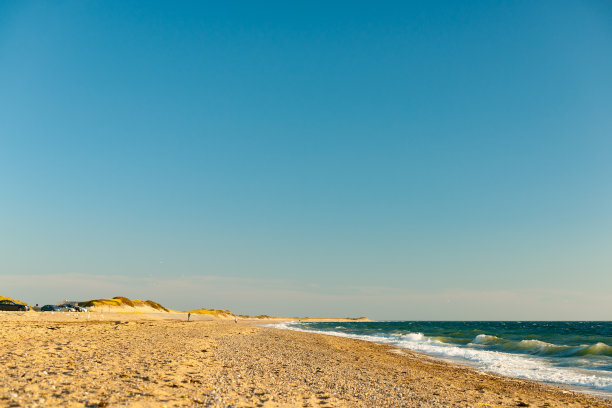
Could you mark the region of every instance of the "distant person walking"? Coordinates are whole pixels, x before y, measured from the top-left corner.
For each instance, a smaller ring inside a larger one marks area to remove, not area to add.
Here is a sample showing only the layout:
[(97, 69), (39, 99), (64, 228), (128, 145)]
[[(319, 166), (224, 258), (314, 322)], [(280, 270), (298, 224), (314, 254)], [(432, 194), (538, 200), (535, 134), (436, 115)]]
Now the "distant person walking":
[(238, 320), (236, 316), (234, 316), (235, 323), (237, 324), (238, 322)]
[(191, 313), (189, 311), (188, 316), (188, 321), (190, 321), (190, 317)]

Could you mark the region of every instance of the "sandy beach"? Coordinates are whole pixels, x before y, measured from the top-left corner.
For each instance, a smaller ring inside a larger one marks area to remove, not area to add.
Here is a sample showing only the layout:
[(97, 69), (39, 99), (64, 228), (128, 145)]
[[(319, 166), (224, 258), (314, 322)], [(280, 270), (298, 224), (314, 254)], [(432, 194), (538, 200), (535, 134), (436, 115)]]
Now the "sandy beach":
[(583, 393), (536, 383), (479, 372), (471, 368), (440, 361), (404, 350), (357, 340), (260, 327), (261, 321), (179, 320), (144, 314), (92, 314), (88, 320), (86, 314), (14, 313), (0, 313), (0, 407), (178, 407), (201, 406), (224, 407), (514, 407), (612, 407), (611, 401)]
[(612, 408), (612, 0), (526, 1), (250, 1), (0, 0), (0, 408), (217, 407)]

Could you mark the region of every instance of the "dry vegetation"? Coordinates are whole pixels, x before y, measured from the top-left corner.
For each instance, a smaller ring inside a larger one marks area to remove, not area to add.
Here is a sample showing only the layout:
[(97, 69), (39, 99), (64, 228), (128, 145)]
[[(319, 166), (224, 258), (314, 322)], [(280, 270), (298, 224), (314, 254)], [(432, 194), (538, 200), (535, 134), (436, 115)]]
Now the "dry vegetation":
[(0, 296), (0, 301), (5, 300), (7, 300), (12, 301), (16, 303), (31, 306), (26, 303), (22, 301), (8, 297), (2, 296)]
[[(99, 299), (94, 299), (79, 303), (80, 306), (87, 307), (101, 307), (105, 306), (122, 308), (129, 307), (134, 308), (145, 307), (149, 307), (162, 312), (172, 312), (172, 310), (168, 309), (156, 302), (149, 300), (144, 301), (135, 299), (130, 299), (126, 297), (118, 296), (113, 298)], [(201, 309), (191, 310), (187, 312), (194, 314), (211, 315), (218, 318), (228, 318), (234, 316), (229, 310), (210, 309), (202, 308)]]
[(134, 308), (139, 307), (150, 307), (157, 310), (167, 312), (171, 311), (158, 303), (151, 300), (141, 301), (143, 300), (133, 299), (134, 300), (124, 297), (118, 296), (118, 297), (102, 299), (96, 299), (83, 302), (79, 302), (79, 306), (86, 307), (110, 306), (121, 307), (130, 307)]
[(189, 313), (196, 314), (203, 314), (212, 315), (216, 317), (230, 317), (234, 315), (229, 311), (227, 310), (210, 309), (202, 308), (201, 309), (193, 310), (189, 311)]

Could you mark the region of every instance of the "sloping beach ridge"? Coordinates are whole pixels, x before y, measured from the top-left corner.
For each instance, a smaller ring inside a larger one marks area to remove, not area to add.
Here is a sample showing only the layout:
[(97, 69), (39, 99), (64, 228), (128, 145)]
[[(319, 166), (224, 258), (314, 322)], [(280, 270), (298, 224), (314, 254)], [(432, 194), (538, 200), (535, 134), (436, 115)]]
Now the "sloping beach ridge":
[(188, 314), (190, 319), (200, 320), (217, 319), (228, 319), (232, 320), (237, 319), (279, 321), (295, 320), (304, 321), (322, 322), (327, 321), (369, 321), (368, 317), (360, 317), (354, 318), (346, 317), (342, 318), (324, 317), (283, 317), (264, 315), (251, 316), (249, 315), (237, 315), (228, 310), (208, 308), (203, 308), (185, 311), (178, 311), (167, 308), (156, 302), (151, 300), (131, 299), (121, 296), (111, 298), (95, 299), (82, 302), (77, 302), (79, 306), (86, 307), (89, 311), (109, 314), (122, 313), (138, 313), (146, 315), (148, 317), (156, 316), (164, 318), (177, 319), (187, 318)]
[(612, 407), (610, 400), (576, 391), (478, 371), (469, 367), (436, 360), (424, 355), (390, 346), (353, 339), (263, 327), (261, 323), (273, 323), (282, 318), (271, 319), (239, 317), (237, 324), (229, 311), (199, 313), (191, 311), (192, 315), (206, 316), (208, 320), (187, 321), (185, 312), (172, 311), (155, 302), (139, 301), (119, 297), (114, 300), (93, 300), (90, 313), (1, 312), (0, 406), (157, 407), (193, 406), (236, 407), (427, 407), (450, 406), (473, 407), (510, 407), (521, 406), (544, 407)]

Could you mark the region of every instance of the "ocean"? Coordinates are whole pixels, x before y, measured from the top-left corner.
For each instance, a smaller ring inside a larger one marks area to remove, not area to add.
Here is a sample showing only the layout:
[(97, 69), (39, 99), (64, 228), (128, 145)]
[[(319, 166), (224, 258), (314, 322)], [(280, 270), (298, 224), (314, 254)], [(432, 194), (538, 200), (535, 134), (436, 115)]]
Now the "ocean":
[(295, 322), (268, 325), (278, 328), (311, 332), (352, 338), (387, 344), (474, 366), (482, 370), (508, 376), (573, 387), (602, 396), (612, 397), (612, 322), (503, 321), (497, 322), (468, 321), (464, 322), (418, 321), (389, 321), (385, 322)]

